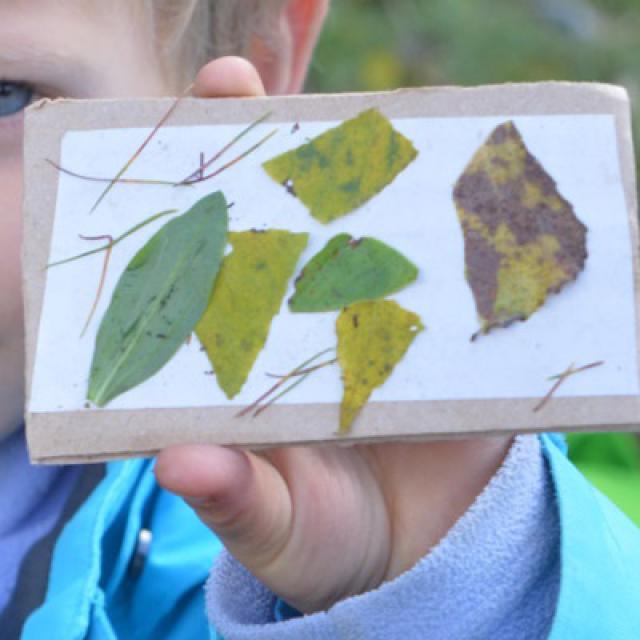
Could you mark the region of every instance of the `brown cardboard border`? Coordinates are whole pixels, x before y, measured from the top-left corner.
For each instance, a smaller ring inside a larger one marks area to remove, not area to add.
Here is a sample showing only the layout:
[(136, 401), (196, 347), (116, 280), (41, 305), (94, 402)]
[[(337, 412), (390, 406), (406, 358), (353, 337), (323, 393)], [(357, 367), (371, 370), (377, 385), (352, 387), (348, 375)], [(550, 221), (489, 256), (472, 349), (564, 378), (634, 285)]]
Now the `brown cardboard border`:
[[(634, 265), (638, 265), (638, 230), (635, 170), (629, 99), (624, 88), (598, 84), (544, 83), (466, 88), (444, 87), (379, 93), (217, 100), (185, 99), (173, 115), (169, 125), (250, 122), (271, 109), (273, 121), (343, 119), (374, 105), (390, 117), (455, 117), (582, 114), (610, 114), (615, 117), (621, 171), (629, 217)], [(153, 454), (167, 445), (182, 442), (215, 442), (260, 448), (273, 445), (320, 443), (335, 439), (338, 411), (337, 404), (277, 405), (258, 418), (235, 419), (236, 407), (140, 410), (91, 410), (74, 412), (26, 413), (30, 454), (34, 462), (84, 462)], [(640, 396), (613, 396), (609, 397), (555, 398), (540, 413), (532, 412), (539, 399), (512, 399), (383, 403), (369, 403), (350, 436), (336, 441), (342, 443), (399, 439), (417, 439), (527, 431), (610, 430), (637, 429), (640, 422)], [(29, 398), (46, 275), (38, 266), (47, 263), (57, 195), (57, 175), (43, 158), (59, 160), (60, 144), (65, 131), (146, 126), (153, 126), (173, 103), (173, 98), (90, 101), (44, 100), (28, 109), (25, 122), (24, 219), (23, 263), (26, 328), (26, 379)], [(635, 268), (636, 332), (640, 364), (640, 275)], [(226, 430), (213, 426), (228, 423)]]

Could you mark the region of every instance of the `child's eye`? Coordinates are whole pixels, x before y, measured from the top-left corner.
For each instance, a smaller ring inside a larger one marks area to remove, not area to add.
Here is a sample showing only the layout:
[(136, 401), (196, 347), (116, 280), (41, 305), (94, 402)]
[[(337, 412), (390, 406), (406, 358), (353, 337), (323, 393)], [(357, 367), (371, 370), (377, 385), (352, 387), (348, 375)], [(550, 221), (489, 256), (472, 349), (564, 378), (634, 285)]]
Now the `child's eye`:
[(0, 81), (0, 118), (12, 115), (21, 111), (28, 106), (32, 99), (34, 92), (28, 85), (21, 83), (6, 81)]

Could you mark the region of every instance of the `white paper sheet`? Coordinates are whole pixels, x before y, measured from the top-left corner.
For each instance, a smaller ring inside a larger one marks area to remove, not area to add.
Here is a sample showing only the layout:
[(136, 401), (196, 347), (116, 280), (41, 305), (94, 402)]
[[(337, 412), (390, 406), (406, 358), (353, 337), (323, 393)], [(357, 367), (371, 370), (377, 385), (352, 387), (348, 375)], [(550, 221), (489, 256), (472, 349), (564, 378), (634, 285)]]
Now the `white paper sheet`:
[[(299, 267), (323, 247), (327, 240), (340, 232), (378, 237), (404, 254), (421, 269), (418, 282), (392, 297), (405, 307), (420, 314), (427, 330), (420, 334), (389, 380), (372, 394), (372, 401), (541, 397), (549, 390), (548, 377), (568, 368), (604, 359), (605, 365), (567, 379), (557, 396), (627, 395), (639, 393), (630, 231), (619, 167), (613, 116), (588, 116), (542, 116), (513, 118), (529, 149), (554, 178), (562, 195), (573, 205), (577, 216), (588, 228), (588, 258), (584, 272), (526, 321), (469, 342), (479, 325), (471, 291), (464, 277), (463, 237), (452, 198), (452, 187), (479, 146), (504, 118), (443, 118), (394, 120), (394, 126), (413, 141), (420, 154), (385, 190), (351, 215), (325, 226), (314, 220), (300, 201), (290, 196), (263, 171), (260, 163), (339, 123), (335, 122), (304, 122), (296, 133), (291, 133), (293, 123), (278, 125), (279, 133), (255, 153), (215, 179), (192, 188), (117, 185), (93, 214), (87, 214), (104, 186), (61, 174), (50, 257), (51, 262), (98, 246), (77, 235), (117, 235), (154, 213), (171, 207), (184, 211), (205, 194), (220, 188), (234, 205), (230, 212), (231, 230), (278, 228), (309, 232), (310, 240)], [(106, 285), (94, 320), (82, 340), (80, 334), (95, 294), (103, 259), (101, 254), (48, 271), (29, 411), (35, 412), (76, 410), (85, 407), (87, 383), (97, 329), (118, 277), (133, 255), (167, 218), (143, 229), (114, 249)], [(194, 338), (155, 377), (110, 402), (109, 408), (193, 407), (226, 404), (244, 405), (256, 399), (271, 383), (266, 372), (286, 372), (317, 352), (335, 345), (335, 314), (291, 314), (284, 300), (280, 314), (274, 320), (269, 338), (240, 394), (229, 402), (217, 385), (210, 364)], [(180, 180), (197, 168), (200, 150), (208, 156), (228, 142), (243, 126), (221, 125), (163, 128), (125, 176)], [(149, 132), (144, 128), (65, 133), (60, 160), (63, 166), (83, 173), (112, 177)], [(340, 402), (342, 388), (338, 366), (319, 371), (283, 399), (281, 403)], [(230, 158), (275, 127), (266, 122), (225, 158)]]

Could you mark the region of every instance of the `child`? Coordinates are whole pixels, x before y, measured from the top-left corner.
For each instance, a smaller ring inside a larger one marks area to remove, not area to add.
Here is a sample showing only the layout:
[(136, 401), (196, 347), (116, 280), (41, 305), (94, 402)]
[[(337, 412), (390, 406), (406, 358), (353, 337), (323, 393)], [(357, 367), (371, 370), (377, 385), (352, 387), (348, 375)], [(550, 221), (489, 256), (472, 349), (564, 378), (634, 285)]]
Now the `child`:
[[(193, 91), (201, 97), (250, 96), (300, 91), (328, 0), (99, 1), (0, 0), (0, 205), (3, 226), (0, 243), (0, 638), (22, 638), (205, 638), (208, 632), (223, 638), (360, 638), (637, 639), (640, 629), (640, 533), (573, 469), (553, 437), (491, 438), (427, 444), (279, 449), (262, 455), (212, 446), (177, 446), (161, 453), (154, 473), (165, 488), (186, 498), (189, 504), (158, 487), (148, 462), (134, 461), (82, 468), (34, 468), (27, 463), (21, 426), (23, 365), (19, 259), (22, 110), (38, 95), (80, 97), (163, 95), (180, 91), (203, 61), (222, 52), (249, 56), (258, 70), (239, 58), (221, 58), (201, 68)], [(215, 558), (206, 593), (206, 613), (202, 588)]]

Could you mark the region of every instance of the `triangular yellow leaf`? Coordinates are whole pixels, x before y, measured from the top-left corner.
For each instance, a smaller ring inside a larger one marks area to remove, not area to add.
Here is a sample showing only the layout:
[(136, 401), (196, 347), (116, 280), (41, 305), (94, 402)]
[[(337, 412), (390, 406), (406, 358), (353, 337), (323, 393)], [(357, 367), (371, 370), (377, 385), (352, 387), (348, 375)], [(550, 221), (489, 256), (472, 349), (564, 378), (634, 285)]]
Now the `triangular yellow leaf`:
[(340, 415), (340, 434), (348, 433), (354, 420), (369, 398), (374, 389), (381, 386), (388, 378), (396, 365), (404, 356), (416, 336), (424, 327), (418, 315), (403, 308), (394, 301), (384, 300), (378, 300), (358, 303), (345, 308), (338, 317), (336, 327), (338, 339), (338, 358), (342, 371), (344, 390)]

